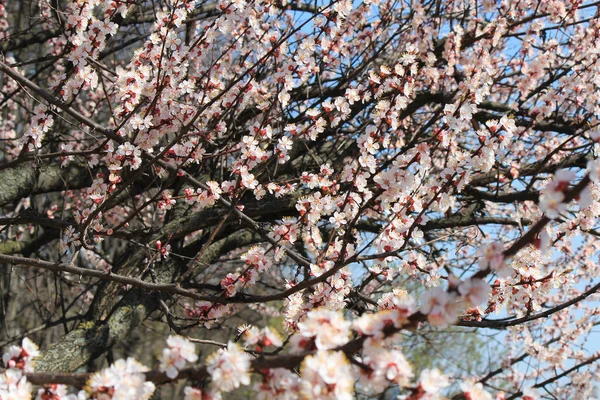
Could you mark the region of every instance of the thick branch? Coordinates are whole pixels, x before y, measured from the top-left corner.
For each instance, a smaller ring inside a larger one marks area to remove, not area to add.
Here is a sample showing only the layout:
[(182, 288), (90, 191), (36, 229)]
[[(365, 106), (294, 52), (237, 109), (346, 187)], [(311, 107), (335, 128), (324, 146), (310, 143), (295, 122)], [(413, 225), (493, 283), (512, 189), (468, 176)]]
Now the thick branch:
[(93, 172), (86, 167), (72, 164), (63, 168), (58, 165), (44, 165), (38, 166), (34, 163), (28, 163), (12, 168), (0, 170), (0, 206), (12, 203), (26, 197), (37, 194), (70, 189), (79, 189), (91, 185), (92, 181)]

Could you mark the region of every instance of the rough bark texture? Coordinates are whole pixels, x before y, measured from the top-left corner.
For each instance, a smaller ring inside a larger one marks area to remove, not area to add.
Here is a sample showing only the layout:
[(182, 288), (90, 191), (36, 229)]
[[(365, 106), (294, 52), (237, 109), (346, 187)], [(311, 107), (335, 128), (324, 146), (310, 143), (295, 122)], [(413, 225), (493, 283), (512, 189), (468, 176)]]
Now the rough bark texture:
[(40, 357), (36, 361), (36, 370), (43, 372), (62, 371), (68, 371), (72, 372), (77, 370), (105, 352), (113, 345), (125, 339), (146, 317), (158, 307), (158, 300), (155, 295), (151, 295), (141, 290), (132, 290), (126, 295), (106, 321), (94, 321), (82, 322), (77, 328), (70, 332), (61, 340), (41, 353)]
[[(100, 287), (96, 295), (101, 301), (96, 302), (90, 314), (93, 319), (82, 323), (75, 329), (67, 334), (63, 339), (47, 349), (42, 351), (36, 362), (36, 371), (45, 372), (74, 372), (91, 361), (103, 354), (116, 344), (124, 340), (151, 314), (159, 308), (160, 295), (137, 289), (128, 291), (119, 302), (113, 305), (122, 286), (113, 282)], [(240, 231), (226, 237), (208, 246), (199, 258), (195, 262), (192, 268), (201, 268), (215, 260), (222, 254), (232, 249), (259, 241), (261, 236), (248, 231)], [(177, 268), (176, 262), (170, 261), (157, 266), (157, 283), (167, 283), (172, 281)], [(131, 272), (133, 268), (139, 267), (139, 262), (143, 252), (136, 251), (130, 252), (124, 266), (127, 271)]]
[(78, 189), (91, 185), (93, 173), (87, 167), (75, 165), (70, 165), (62, 168), (58, 165), (37, 165), (31, 161), (13, 168), (10, 168), (0, 171), (0, 207), (31, 195), (69, 189)]

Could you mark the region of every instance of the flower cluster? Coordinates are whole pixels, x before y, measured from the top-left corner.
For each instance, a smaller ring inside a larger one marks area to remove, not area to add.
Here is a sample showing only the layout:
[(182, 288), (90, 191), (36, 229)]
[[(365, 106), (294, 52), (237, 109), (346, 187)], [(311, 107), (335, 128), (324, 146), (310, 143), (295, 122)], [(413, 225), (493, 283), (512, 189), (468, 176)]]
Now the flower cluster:
[(221, 286), (228, 297), (234, 296), (245, 284), (254, 285), (260, 273), (268, 269), (272, 264), (272, 260), (268, 257), (265, 248), (258, 246), (254, 246), (247, 252), (242, 255), (241, 259), (245, 261), (245, 265), (242, 269), (238, 269), (237, 273), (230, 273), (221, 280)]
[(11, 346), (8, 350), (8, 352), (3, 354), (2, 360), (6, 368), (13, 369), (17, 369), (25, 371), (32, 371), (33, 367), (32, 360), (39, 355), (38, 346), (29, 339), (24, 337), (21, 346)]
[[(508, 384), (552, 376), (567, 360), (580, 362), (585, 355), (567, 346), (598, 323), (597, 313), (585, 303), (589, 283), (597, 278), (597, 221), (600, 216), (600, 93), (600, 18), (580, 0), (510, 1), (458, 1), (432, 8), (427, 1), (374, 0), (318, 2), (259, 0), (172, 1), (84, 0), (63, 1), (59, 11), (45, 0), (34, 2), (37, 16), (12, 17), (20, 2), (0, 0), (0, 31), (2, 59), (0, 138), (3, 144), (1, 172), (18, 183), (16, 190), (1, 190), (0, 199), (6, 210), (0, 237), (43, 257), (54, 251), (51, 230), (60, 229), (59, 262), (83, 263), (78, 281), (64, 271), (56, 282), (65, 299), (88, 307), (99, 277), (114, 285), (123, 279), (111, 274), (100, 276), (95, 268), (128, 276), (133, 285), (105, 292), (120, 296), (135, 285), (173, 294), (167, 320), (186, 329), (237, 326), (229, 317), (252, 313), (282, 322), (283, 328), (242, 325), (238, 339), (207, 359), (210, 384), (185, 389), (186, 399), (218, 398), (250, 383), (250, 372), (258, 374), (252, 386), (259, 398), (352, 398), (357, 388), (371, 395), (397, 384), (410, 400), (439, 398), (450, 382), (438, 370), (412, 371), (399, 332), (406, 327), (445, 326), (461, 321), (478, 327), (500, 323), (484, 315), (500, 311), (512, 321), (552, 306), (551, 315), (510, 331), (521, 350), (538, 361), (536, 370), (511, 367), (492, 379)], [(145, 380), (146, 367), (129, 358), (93, 375), (81, 398), (149, 398), (155, 387)], [(24, 395), (37, 347), (27, 340), (5, 353), (0, 398)], [(170, 336), (157, 367), (170, 379), (182, 378), (184, 367), (198, 360), (193, 343), (182, 337)], [(586, 398), (591, 380), (583, 371), (556, 392), (556, 398)], [(273, 351), (297, 360), (289, 370), (263, 364), (271, 355), (253, 361), (251, 355)], [(475, 380), (466, 380), (460, 387), (466, 397), (487, 400), (492, 396)], [(41, 387), (39, 398), (69, 398), (64, 386)], [(19, 214), (29, 206), (42, 209), (42, 217)], [(95, 298), (94, 307), (114, 306), (112, 299)], [(575, 312), (557, 307), (570, 299), (582, 299), (567, 307)], [(214, 300), (182, 305), (184, 298)], [(399, 287), (416, 288), (418, 300)], [(535, 391), (525, 390), (526, 400), (539, 398)], [(153, 263), (160, 258), (161, 274), (154, 274)], [(180, 262), (199, 253), (185, 269)], [(507, 351), (509, 360), (525, 359)], [(98, 309), (103, 316), (121, 314)]]
[(172, 379), (176, 378), (180, 370), (184, 368), (187, 362), (195, 363), (198, 359), (194, 344), (187, 339), (180, 336), (170, 336), (167, 340), (168, 348), (163, 349), (161, 360), (160, 370), (165, 372), (168, 377)]
[(188, 386), (184, 390), (184, 400), (222, 400), (221, 392), (206, 392), (199, 388), (196, 388)]
[[(4, 353), (2, 359), (6, 368), (0, 375), (0, 398), (5, 399), (30, 400), (33, 387), (27, 380), (25, 373), (33, 371), (34, 363), (33, 365), (34, 358), (39, 355), (38, 346), (26, 337), (22, 342), (20, 346), (11, 346), (6, 353)], [(42, 400), (50, 399), (65, 400), (80, 400), (76, 395), (68, 395), (66, 385), (51, 385), (39, 389), (36, 398)]]
[(435, 326), (445, 326), (456, 321), (463, 307), (456, 293), (447, 291), (441, 287), (437, 287), (426, 294), (420, 311), (427, 315), (428, 321)]
[(155, 385), (151, 382), (146, 382), (144, 373), (149, 369), (132, 358), (126, 360), (120, 359), (107, 368), (92, 375), (88, 382), (90, 390), (90, 398), (107, 399), (129, 399), (133, 398), (140, 399), (150, 399), (155, 390)]
[(42, 388), (38, 389), (36, 400), (83, 400), (87, 399), (87, 394), (85, 391), (81, 391), (77, 394), (68, 394), (68, 388), (66, 385), (56, 384), (50, 384), (52, 385), (47, 385)]
[(34, 116), (31, 118), (29, 126), (20, 140), (20, 145), (25, 147), (29, 151), (33, 151), (42, 147), (42, 141), (45, 135), (54, 124), (54, 118), (49, 112), (46, 106), (42, 105), (38, 105), (34, 111)]
[(554, 178), (549, 182), (542, 191), (539, 198), (539, 207), (549, 219), (557, 219), (561, 213), (566, 210), (567, 204), (564, 203), (565, 197), (565, 193), (576, 176), (574, 172), (569, 170), (560, 170), (555, 173)]
[(205, 301), (197, 301), (191, 306), (187, 303), (184, 308), (187, 315), (191, 318), (195, 318), (204, 323), (205, 328), (210, 328), (214, 323), (228, 314), (231, 308), (229, 305), (218, 304)]
[(501, 277), (509, 277), (512, 273), (512, 268), (510, 268), (504, 255), (504, 247), (502, 243), (498, 242), (494, 242), (489, 244), (482, 246), (477, 249), (477, 256), (480, 269), (484, 271), (490, 269), (495, 272)]
[(205, 208), (213, 206), (220, 197), (223, 191), (218, 183), (214, 181), (210, 181), (206, 183), (208, 190), (204, 190), (200, 188), (194, 190), (190, 188), (185, 188), (185, 193), (186, 201), (191, 204), (196, 203), (199, 209), (201, 210)]
[(20, 369), (9, 369), (0, 375), (0, 398), (26, 400), (31, 399), (31, 392), (33, 388), (31, 384), (27, 380)]
[(353, 398), (354, 381), (350, 364), (343, 352), (337, 351), (318, 351), (315, 355), (307, 356), (304, 360), (301, 367), (301, 373), (302, 377), (301, 386), (302, 391), (312, 398), (349, 400)]
[(396, 288), (390, 293), (385, 293), (378, 301), (378, 306), (380, 310), (395, 310), (398, 314), (398, 319), (402, 321), (406, 321), (406, 319), (416, 311), (416, 303), (414, 298), (406, 291), (400, 288)]
[(460, 387), (463, 392), (468, 399), (493, 400), (492, 395), (487, 391), (486, 391), (481, 383), (476, 383), (469, 381), (461, 383)]
[(371, 392), (376, 393), (384, 391), (391, 384), (395, 384), (401, 387), (408, 386), (414, 376), (411, 366), (402, 352), (393, 348), (388, 348), (379, 340), (372, 338), (368, 338), (365, 342), (363, 348), (363, 358), (359, 361), (369, 368), (359, 370), (361, 375), (360, 385)]
[(243, 385), (250, 385), (250, 365), (251, 357), (246, 353), (235, 343), (229, 342), (226, 349), (220, 349), (209, 357), (206, 362), (207, 366), (207, 372), (211, 375), (213, 388), (222, 392), (229, 392)]
[(282, 368), (274, 368), (262, 372), (262, 381), (256, 383), (253, 387), (253, 389), (256, 393), (258, 400), (288, 400), (298, 398), (298, 394), (301, 393), (301, 380), (297, 374), (289, 370)]
[(420, 399), (427, 400), (435, 400), (440, 399), (440, 391), (445, 387), (449, 386), (450, 382), (446, 376), (441, 373), (438, 369), (424, 369), (421, 373), (419, 379), (417, 390), (421, 395)]
[(302, 322), (298, 323), (298, 327), (302, 336), (309, 339), (313, 339), (317, 349), (322, 350), (332, 350), (346, 343), (349, 339), (351, 323), (345, 320), (339, 312), (323, 309), (317, 309), (307, 313), (306, 317)]
[(238, 330), (243, 338), (245, 346), (248, 347), (254, 346), (258, 351), (262, 351), (266, 347), (272, 346), (279, 347), (283, 345), (283, 342), (279, 334), (268, 327), (265, 327), (261, 330), (254, 326), (240, 326)]

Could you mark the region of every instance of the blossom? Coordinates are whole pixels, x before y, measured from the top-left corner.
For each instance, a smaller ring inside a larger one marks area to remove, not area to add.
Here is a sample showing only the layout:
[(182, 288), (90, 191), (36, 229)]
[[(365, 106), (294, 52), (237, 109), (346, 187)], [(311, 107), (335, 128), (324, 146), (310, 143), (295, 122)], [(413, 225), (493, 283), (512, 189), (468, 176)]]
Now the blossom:
[(162, 210), (171, 210), (172, 206), (176, 204), (176, 200), (172, 198), (172, 197), (171, 193), (166, 192), (162, 192), (162, 200), (160, 200), (157, 204), (158, 208)]
[[(549, 219), (557, 219), (561, 213), (566, 210), (566, 204), (564, 203), (566, 190), (569, 188), (570, 183), (576, 176), (573, 171), (563, 169), (556, 172), (554, 178), (548, 182), (544, 189), (541, 192), (539, 199), (539, 207)], [(590, 174), (590, 178), (592, 179), (592, 174)]]
[(201, 389), (188, 386), (184, 387), (184, 400), (222, 400), (221, 392), (202, 391)]
[(53, 384), (51, 385), (47, 385), (39, 389), (35, 400), (83, 400), (88, 398), (86, 391), (80, 391), (78, 395), (73, 394), (68, 396), (68, 388), (66, 385), (58, 384)]
[(561, 213), (566, 210), (566, 206), (563, 202), (565, 198), (564, 194), (559, 191), (545, 190), (541, 192), (539, 199), (539, 208), (544, 212), (547, 217), (551, 219), (555, 219), (559, 217)]
[(2, 360), (7, 368), (17, 368), (28, 372), (33, 370), (32, 359), (39, 355), (39, 347), (28, 338), (24, 338), (21, 346), (11, 346), (7, 352), (3, 354)]
[(450, 383), (447, 377), (442, 374), (438, 369), (424, 369), (420, 375), (419, 382), (419, 386), (428, 394), (432, 394), (434, 395), (439, 393), (442, 388), (448, 387)]
[(38, 149), (42, 147), (42, 141), (45, 135), (55, 123), (52, 115), (48, 113), (47, 107), (43, 105), (37, 105), (34, 111), (35, 115), (31, 119), (30, 125), (26, 130), (19, 142), (20, 145), (26, 145), (31, 151), (34, 147)]
[(287, 369), (281, 368), (275, 368), (263, 372), (263, 381), (255, 384), (253, 388), (257, 394), (257, 400), (290, 400), (298, 398), (298, 394), (300, 391), (300, 379), (297, 374)]
[(142, 162), (141, 155), (141, 150), (133, 144), (126, 142), (126, 143), (119, 145), (115, 154), (116, 158), (124, 164), (121, 165), (127, 166), (131, 166), (133, 170), (140, 167)]
[(491, 394), (484, 389), (482, 383), (475, 383), (470, 381), (466, 381), (460, 384), (460, 388), (467, 397), (468, 399), (475, 400), (492, 400), (493, 398)]
[(253, 246), (245, 253), (240, 257), (247, 265), (255, 267), (259, 272), (261, 272), (267, 269), (272, 265), (272, 261), (267, 257), (265, 248), (258, 246)]
[(514, 119), (507, 116), (503, 116), (500, 120), (499, 122), (505, 130), (506, 135), (504, 135), (508, 138), (512, 137), (513, 133), (517, 130), (517, 127)]
[(548, 228), (547, 225), (539, 234), (534, 242), (534, 244), (542, 253), (543, 254), (548, 251), (551, 245), (552, 240), (551, 233)]
[(187, 362), (195, 362), (199, 359), (196, 353), (194, 344), (184, 337), (178, 336), (170, 336), (167, 340), (168, 348), (163, 349), (161, 360), (160, 370), (167, 373), (166, 374), (169, 378), (173, 379), (178, 376), (178, 372), (184, 368)]
[(361, 385), (365, 387), (371, 387), (374, 391), (379, 392), (388, 387), (390, 383), (396, 384), (402, 387), (409, 385), (410, 380), (414, 377), (411, 366), (402, 352), (396, 349), (386, 347), (380, 339), (368, 338), (364, 343), (361, 362), (370, 368), (366, 375), (361, 376)]
[(540, 400), (541, 398), (537, 390), (533, 388), (529, 387), (527, 387), (523, 389), (523, 391), (522, 400)]
[(205, 301), (196, 301), (193, 306), (186, 304), (185, 307), (186, 314), (190, 317), (198, 318), (201, 321), (203, 321), (206, 328), (210, 328), (212, 324), (220, 318), (228, 314), (230, 310), (230, 305), (226, 305), (213, 303)]
[(10, 368), (0, 374), (0, 398), (4, 399), (27, 400), (31, 399), (32, 385), (27, 380), (20, 369)]
[(236, 344), (230, 341), (225, 349), (220, 349), (207, 358), (207, 372), (211, 375), (213, 387), (223, 392), (229, 392), (237, 388), (241, 385), (248, 385), (250, 382), (250, 376), (249, 374), (251, 357), (246, 353)]
[(169, 244), (162, 245), (164, 244), (159, 240), (155, 244), (162, 258), (168, 258), (169, 255), (171, 250), (171, 245)]
[(600, 182), (600, 159), (596, 159), (588, 161), (587, 166), (587, 170), (589, 174), (590, 179), (594, 182), (596, 183)]
[(416, 302), (414, 298), (404, 290), (396, 287), (391, 293), (384, 293), (377, 303), (379, 308), (383, 310), (394, 310), (398, 311), (398, 315), (403, 322), (416, 311)]
[(460, 310), (456, 294), (447, 292), (441, 287), (436, 287), (427, 294), (426, 294), (420, 311), (428, 316), (428, 320), (432, 325), (439, 326), (443, 326), (456, 321)]
[(88, 382), (93, 397), (103, 397), (101, 396), (96, 396), (96, 393), (105, 393), (109, 391), (112, 393), (112, 399), (138, 399), (145, 400), (150, 399), (155, 389), (155, 385), (151, 382), (146, 382), (144, 372), (148, 372), (147, 368), (131, 357), (126, 360), (120, 359), (107, 368), (92, 375)]
[(240, 170), (241, 182), (244, 187), (251, 190), (255, 189), (258, 185), (258, 182), (253, 174), (249, 172), (249, 170), (247, 166), (243, 166)]
[(385, 310), (372, 314), (365, 314), (353, 321), (353, 329), (362, 335), (369, 336), (382, 337), (384, 333), (384, 329), (389, 326), (393, 326), (399, 328), (406, 320), (406, 316), (399, 310), (391, 309), (393, 310)]
[(314, 338), (316, 347), (321, 350), (326, 350), (333, 349), (347, 343), (349, 336), (351, 323), (345, 320), (340, 312), (324, 309), (319, 309), (308, 312), (305, 320), (299, 323), (298, 326), (301, 335), (308, 338)]
[(301, 367), (301, 376), (302, 378), (301, 387), (303, 391), (308, 398), (316, 398), (324, 400), (349, 400), (353, 398), (353, 391), (354, 381), (349, 363), (343, 352), (339, 351), (324, 351), (320, 350), (316, 354), (305, 357)]
[(333, 224), (336, 229), (338, 229), (347, 224), (347, 222), (346, 217), (344, 213), (338, 212), (336, 211), (329, 221)]
[(265, 347), (270, 346), (279, 347), (283, 345), (283, 342), (279, 334), (275, 331), (268, 327), (266, 327), (260, 330), (253, 326), (242, 326), (237, 329), (244, 338), (244, 342), (246, 346), (254, 345), (258, 345), (259, 351), (263, 346)]
[(489, 268), (498, 273), (499, 277), (509, 277), (512, 273), (512, 268), (507, 265), (503, 250), (503, 245), (499, 242), (495, 242), (479, 247), (477, 251), (479, 266), (481, 270), (486, 270)]
[(489, 284), (481, 279), (469, 279), (459, 284), (458, 289), (459, 293), (467, 300), (470, 306), (477, 306), (487, 301), (488, 297), (491, 292), (491, 288)]
[(469, 120), (471, 119), (473, 114), (477, 112), (477, 106), (473, 104), (467, 102), (463, 104), (462, 104), (459, 110), (460, 118), (464, 120)]

